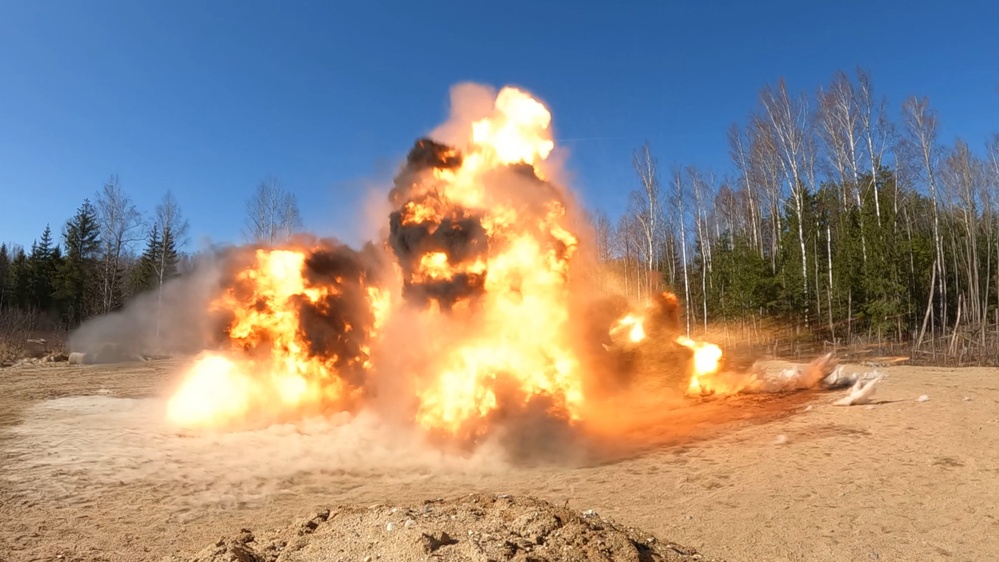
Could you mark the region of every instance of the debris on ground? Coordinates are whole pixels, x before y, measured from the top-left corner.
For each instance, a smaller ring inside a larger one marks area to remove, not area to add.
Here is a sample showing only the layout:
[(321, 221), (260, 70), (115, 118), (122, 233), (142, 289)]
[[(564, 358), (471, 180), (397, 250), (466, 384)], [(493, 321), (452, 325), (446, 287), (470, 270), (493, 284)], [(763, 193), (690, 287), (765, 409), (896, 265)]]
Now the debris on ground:
[(833, 402), (833, 405), (840, 406), (847, 406), (864, 404), (868, 404), (876, 391), (876, 385), (884, 379), (885, 375), (875, 371), (856, 378), (854, 383), (845, 396)]

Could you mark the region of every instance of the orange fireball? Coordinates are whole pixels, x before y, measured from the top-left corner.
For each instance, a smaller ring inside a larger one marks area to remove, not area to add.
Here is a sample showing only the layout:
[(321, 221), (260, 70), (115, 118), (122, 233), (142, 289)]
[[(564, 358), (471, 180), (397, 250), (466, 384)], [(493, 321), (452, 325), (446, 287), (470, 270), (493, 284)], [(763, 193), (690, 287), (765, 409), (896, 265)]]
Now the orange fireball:
[[(324, 254), (300, 249), (260, 250), (256, 251), (250, 264), (235, 275), (232, 286), (212, 304), (212, 309), (232, 317), (227, 329), (228, 349), (203, 355), (191, 368), (185, 381), (168, 403), (168, 416), (173, 422), (190, 427), (199, 427), (265, 423), (347, 408), (362, 390), (353, 374), (371, 368), (367, 338), (379, 325), (379, 316), (385, 316), (387, 294), (373, 286), (361, 292), (340, 275), (319, 282), (310, 281), (306, 272), (308, 257)], [(319, 340), (319, 334), (325, 335), (312, 318), (317, 316), (334, 325), (333, 332), (340, 332), (334, 342)], [(362, 294), (366, 302), (358, 314), (349, 313), (357, 308), (353, 303), (342, 303), (342, 299)], [(318, 335), (309, 335), (309, 328)]]
[[(584, 364), (593, 361), (570, 319), (570, 266), (580, 242), (567, 215), (568, 195), (551, 181), (544, 167), (554, 148), (551, 114), (545, 105), (520, 89), (504, 88), (496, 96), (489, 114), (466, 124), (463, 146), (449, 147), (428, 139), (418, 140), (393, 184), (388, 233), (381, 250), (367, 245), (362, 252), (327, 243), (259, 249), (245, 256), (211, 309), (227, 317), (223, 348), (204, 354), (193, 364), (167, 406), (170, 420), (188, 427), (227, 427), (264, 424), (365, 407), (374, 392), (399, 393), (406, 417), (432, 435), (475, 440), (492, 428), (493, 420), (540, 406), (553, 417), (571, 424), (581, 421), (593, 396), (584, 395)], [(626, 315), (611, 327), (611, 339), (628, 347), (661, 343), (671, 346), (678, 331), (678, 299), (664, 292), (646, 312)], [(675, 340), (695, 353), (689, 388), (692, 393), (706, 388), (717, 369), (722, 350), (712, 344), (684, 339)], [(385, 367), (406, 364), (404, 374)], [(597, 331), (603, 336), (608, 327), (602, 319)], [(393, 271), (393, 278), (375, 273)]]
[(545, 106), (520, 90), (505, 87), (497, 96), (493, 114), (472, 124), (471, 144), (459, 154), (445, 147), (427, 142), (420, 142), (412, 159), (432, 166), (420, 180), (402, 187), (407, 200), (401, 206), (401, 217), (392, 233), (394, 248), (403, 265), (408, 295), (428, 301), (423, 312), (429, 325), (438, 317), (463, 328), (431, 362), (430, 371), (419, 378), (416, 419), (425, 429), (472, 436), (484, 429), (483, 421), (499, 408), (518, 408), (543, 395), (564, 418), (576, 419), (583, 399), (580, 366), (567, 335), (569, 262), (579, 241), (565, 225), (565, 208), (553, 188), (542, 180), (539, 165), (554, 149), (550, 128), (551, 116)]
[(719, 346), (708, 342), (698, 342), (684, 336), (679, 336), (675, 342), (693, 351), (693, 370), (687, 392), (693, 395), (709, 393), (713, 391), (710, 381), (711, 375), (718, 372), (722, 355), (722, 351)]

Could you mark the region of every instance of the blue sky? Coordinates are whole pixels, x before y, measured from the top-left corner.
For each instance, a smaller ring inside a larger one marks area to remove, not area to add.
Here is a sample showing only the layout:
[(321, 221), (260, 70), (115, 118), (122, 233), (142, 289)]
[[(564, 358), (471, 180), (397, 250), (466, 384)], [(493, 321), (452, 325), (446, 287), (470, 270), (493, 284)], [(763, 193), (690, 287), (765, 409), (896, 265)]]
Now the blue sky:
[(613, 217), (622, 212), (636, 180), (630, 166), (630, 152), (648, 139), (662, 166), (696, 164), (722, 173), (728, 170), (726, 132), (731, 122), (744, 122), (762, 85), (784, 76), (792, 89), (814, 91), (837, 71), (861, 65), (872, 72), (876, 91), (887, 96), (893, 112), (909, 94), (926, 95), (942, 117), (942, 141), (962, 136), (977, 148), (999, 125), (999, 1), (696, 2), (692, 0), (597, 2), (332, 2), (35, 0), (0, 4), (0, 239), (29, 245), (49, 222), (55, 231), (112, 173), (148, 215), (166, 190), (172, 189), (191, 223), (191, 250), (204, 241), (239, 242), (246, 200), (263, 176), (274, 175), (297, 194), (308, 229), (356, 243), (367, 219), (359, 210), (373, 189), (384, 190), (412, 142), (446, 118), (449, 86), (462, 81), (520, 85), (543, 99), (552, 109), (557, 136), (569, 150), (573, 184), (589, 208), (603, 208)]

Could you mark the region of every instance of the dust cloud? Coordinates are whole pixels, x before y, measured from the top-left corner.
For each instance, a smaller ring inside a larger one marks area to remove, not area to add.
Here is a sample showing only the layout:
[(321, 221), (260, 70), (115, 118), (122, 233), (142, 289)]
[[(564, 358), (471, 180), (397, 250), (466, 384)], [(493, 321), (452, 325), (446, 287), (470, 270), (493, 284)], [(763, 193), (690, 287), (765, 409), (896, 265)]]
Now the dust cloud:
[(212, 250), (198, 259), (192, 273), (167, 281), (159, 291), (146, 291), (131, 300), (120, 310), (88, 320), (70, 334), (69, 351), (86, 354), (89, 358), (88, 362), (109, 363), (140, 358), (149, 355), (194, 354), (212, 345), (217, 339), (220, 321), (209, 313), (211, 301), (218, 295), (229, 260), (242, 250), (232, 248)]
[[(170, 490), (163, 500), (178, 507), (207, 504), (233, 505), (300, 488), (303, 479), (331, 474), (360, 480), (374, 476), (400, 481), (418, 481), (442, 474), (484, 474), (509, 469), (498, 444), (487, 444), (469, 455), (449, 453), (428, 445), (414, 429), (388, 424), (377, 414), (366, 411), (300, 420), (293, 424), (276, 424), (259, 430), (228, 432), (185, 432), (165, 422), (165, 401), (156, 398), (136, 399), (99, 395), (61, 398), (40, 403), (27, 412), (23, 423), (13, 429), (11, 480), (24, 482), (43, 481), (50, 483), (37, 490), (52, 499), (83, 503), (107, 492), (107, 485), (126, 485), (140, 481)], [(86, 474), (78, 487), (67, 475)]]

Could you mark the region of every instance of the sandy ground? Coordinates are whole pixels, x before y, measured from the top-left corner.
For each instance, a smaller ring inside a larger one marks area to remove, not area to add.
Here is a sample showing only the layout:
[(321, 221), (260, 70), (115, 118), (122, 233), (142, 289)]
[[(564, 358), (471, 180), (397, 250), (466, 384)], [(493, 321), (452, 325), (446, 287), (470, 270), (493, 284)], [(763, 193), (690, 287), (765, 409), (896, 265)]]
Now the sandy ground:
[(694, 547), (707, 556), (738, 560), (986, 560), (999, 556), (999, 370), (890, 367), (872, 405), (843, 408), (829, 405), (838, 394), (811, 393), (695, 404), (654, 417), (656, 422), (622, 440), (646, 444), (623, 457), (573, 468), (512, 466), (487, 449), (470, 458), (440, 453), (401, 431), (388, 431), (371, 418), (329, 420), (234, 434), (210, 435), (182, 433), (163, 424), (164, 396), (176, 382), (177, 362), (164, 361), (113, 366), (36, 365), (0, 369), (0, 561), (61, 560), (128, 561), (184, 559), (245, 527), (259, 533), (283, 528), (330, 505), (417, 504), (427, 499), (480, 493), (533, 496), (581, 513), (588, 510), (667, 540)]

